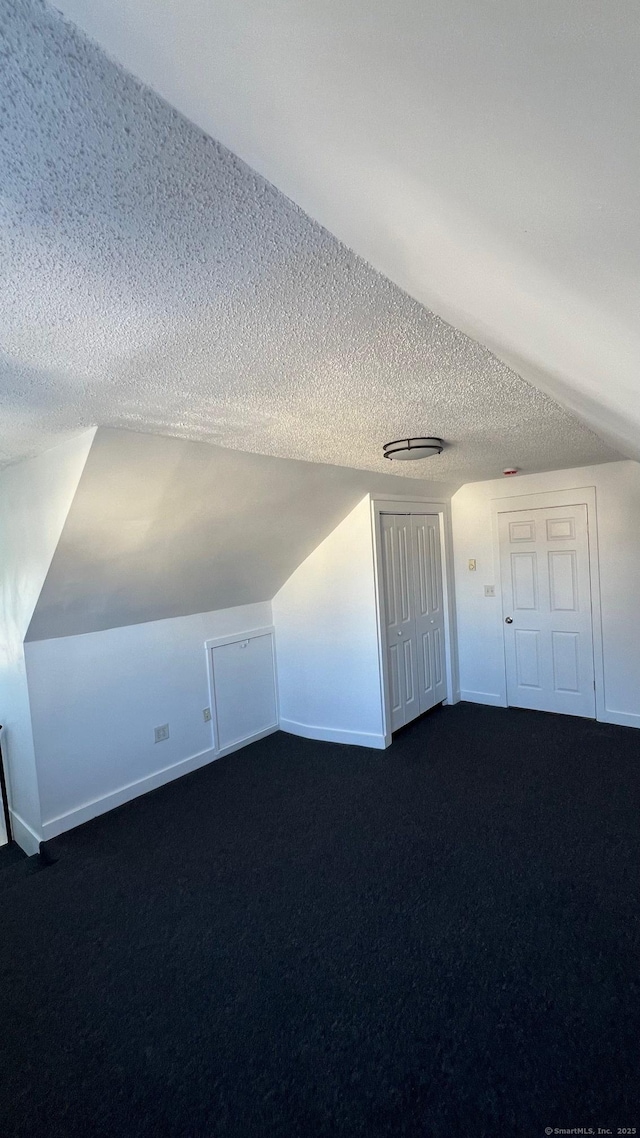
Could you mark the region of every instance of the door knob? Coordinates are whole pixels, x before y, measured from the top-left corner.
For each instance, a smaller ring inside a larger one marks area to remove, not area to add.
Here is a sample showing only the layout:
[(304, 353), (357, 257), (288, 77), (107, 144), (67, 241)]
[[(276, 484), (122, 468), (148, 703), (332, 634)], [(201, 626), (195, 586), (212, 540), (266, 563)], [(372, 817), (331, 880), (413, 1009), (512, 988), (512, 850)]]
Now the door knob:
[(398, 636), (402, 636), (402, 630), (398, 630), (397, 633)]
[(507, 617), (506, 619), (505, 617), (505, 623), (508, 624), (512, 624), (513, 622), (512, 618), (511, 617)]

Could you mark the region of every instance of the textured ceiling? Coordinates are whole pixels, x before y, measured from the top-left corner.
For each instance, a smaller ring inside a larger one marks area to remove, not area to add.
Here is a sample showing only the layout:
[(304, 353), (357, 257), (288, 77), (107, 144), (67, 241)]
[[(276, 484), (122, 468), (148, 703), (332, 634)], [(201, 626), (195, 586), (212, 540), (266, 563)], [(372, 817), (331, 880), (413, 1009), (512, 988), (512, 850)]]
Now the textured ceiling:
[(29, 626), (27, 640), (45, 639), (270, 600), (294, 570), (367, 493), (421, 496), (429, 500), (448, 500), (454, 487), (347, 468), (261, 456), (175, 438), (110, 429), (98, 429)]
[(449, 445), (440, 458), (398, 471), (401, 475), (459, 482), (495, 476), (506, 462), (531, 470), (580, 465), (618, 457), (613, 450), (483, 348), (436, 317), (353, 254), (267, 182), (120, 69), (54, 11), (34, 0), (0, 0), (4, 57), (0, 81), (2, 283), (0, 296), (1, 390), (0, 456), (6, 461), (29, 454), (96, 423), (176, 435), (260, 453), (390, 472), (381, 457), (382, 442), (420, 432), (441, 435)]
[(62, 9), (126, 67), (266, 177), (328, 229), (412, 295), (493, 350), (533, 384), (553, 395), (630, 456), (640, 460), (640, 326), (638, 181), (640, 177), (640, 4), (629, 0), (270, 0), (57, 0)]

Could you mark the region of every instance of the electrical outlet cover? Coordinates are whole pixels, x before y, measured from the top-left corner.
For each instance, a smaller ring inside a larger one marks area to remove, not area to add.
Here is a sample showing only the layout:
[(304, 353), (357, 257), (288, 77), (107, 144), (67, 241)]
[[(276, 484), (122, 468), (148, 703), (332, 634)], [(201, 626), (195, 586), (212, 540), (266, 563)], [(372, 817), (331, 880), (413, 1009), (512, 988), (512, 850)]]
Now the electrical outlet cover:
[(169, 726), (170, 725), (167, 724), (156, 727), (154, 731), (155, 742), (158, 742), (166, 740), (169, 738)]

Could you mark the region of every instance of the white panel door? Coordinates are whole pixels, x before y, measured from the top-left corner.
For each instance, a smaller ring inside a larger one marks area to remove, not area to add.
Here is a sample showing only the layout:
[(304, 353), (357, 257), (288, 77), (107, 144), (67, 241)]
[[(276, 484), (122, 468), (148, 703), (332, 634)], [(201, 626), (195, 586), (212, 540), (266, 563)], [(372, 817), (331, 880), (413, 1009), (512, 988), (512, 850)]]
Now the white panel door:
[(388, 684), (390, 699), (391, 731), (396, 730), (443, 700), (446, 694), (444, 615), (439, 525), (438, 515), (382, 514), (381, 520), (384, 602), (386, 624)]
[(446, 698), (445, 643), (444, 612), (439, 517), (435, 515), (411, 515), (413, 555), (413, 566), (420, 714), (426, 711)]
[(595, 718), (595, 699), (587, 505), (574, 505), (499, 514), (499, 531), (508, 705)]
[(384, 603), (386, 619), (388, 679), (390, 705), (391, 731), (396, 730), (420, 714), (417, 656), (417, 644), (413, 573), (413, 545), (411, 516), (383, 514), (381, 519), (384, 589)]

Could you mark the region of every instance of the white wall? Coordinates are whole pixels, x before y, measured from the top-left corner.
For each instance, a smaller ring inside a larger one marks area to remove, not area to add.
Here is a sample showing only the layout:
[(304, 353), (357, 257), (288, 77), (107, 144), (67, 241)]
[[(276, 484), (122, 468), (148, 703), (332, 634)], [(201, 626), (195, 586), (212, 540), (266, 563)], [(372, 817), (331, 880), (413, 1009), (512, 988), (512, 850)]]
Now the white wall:
[[(506, 704), (502, 629), (500, 619), (500, 597), (484, 598), (483, 585), (498, 584), (493, 547), (491, 505), (492, 499), (583, 487), (595, 487), (600, 570), (604, 667), (604, 701), (606, 710), (602, 718), (629, 726), (640, 726), (640, 463), (624, 461), (577, 469), (475, 483), (462, 487), (452, 498), (452, 511), (459, 646), (461, 699), (502, 705)], [(468, 571), (469, 558), (477, 559), (477, 571)]]
[[(434, 484), (398, 475), (260, 455), (189, 440), (108, 428), (99, 428), (25, 639), (43, 640), (270, 600), (293, 571), (367, 493), (411, 495), (434, 491)], [(455, 484), (440, 483), (435, 485), (438, 495), (450, 496)]]
[(30, 853), (37, 851), (40, 836), (41, 817), (23, 649), (23, 641), (91, 446), (95, 431), (91, 430), (30, 460), (6, 468), (0, 474), (0, 719), (3, 726), (3, 749), (15, 839)]
[(273, 610), (276, 634), (281, 727), (298, 735), (378, 747), (384, 747), (382, 693), (379, 661), (370, 501), (367, 495), (297, 569), (273, 599)]
[[(210, 705), (205, 648), (205, 640), (272, 624), (271, 606), (269, 602), (25, 644), (25, 648), (44, 836), (49, 838), (213, 760), (212, 725), (203, 720), (203, 709)], [(169, 740), (154, 743), (154, 727), (167, 723), (170, 728)]]

